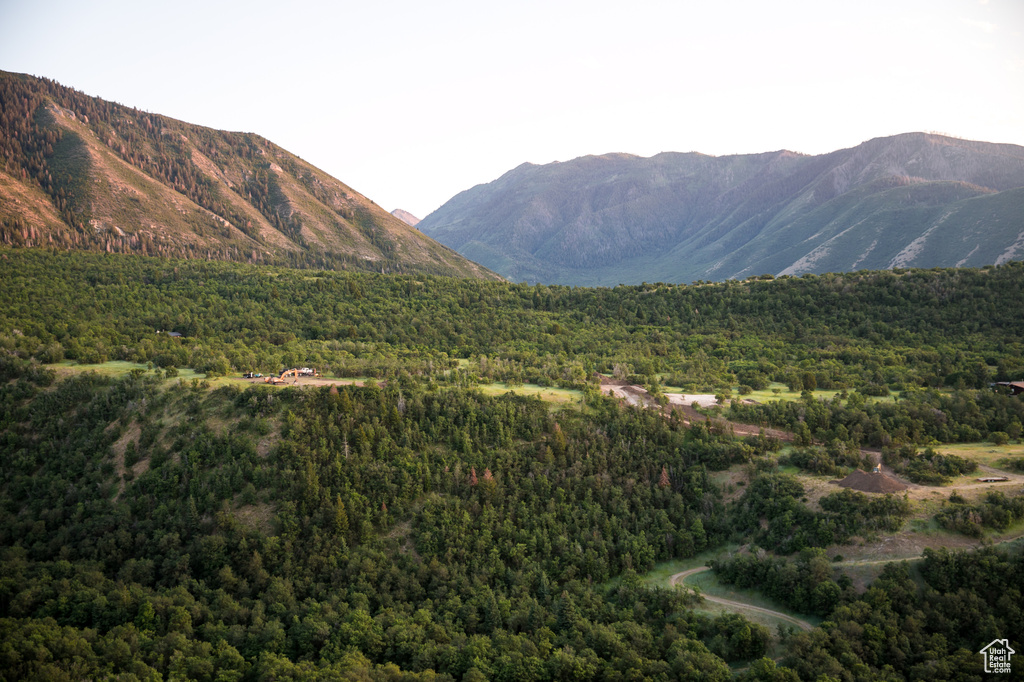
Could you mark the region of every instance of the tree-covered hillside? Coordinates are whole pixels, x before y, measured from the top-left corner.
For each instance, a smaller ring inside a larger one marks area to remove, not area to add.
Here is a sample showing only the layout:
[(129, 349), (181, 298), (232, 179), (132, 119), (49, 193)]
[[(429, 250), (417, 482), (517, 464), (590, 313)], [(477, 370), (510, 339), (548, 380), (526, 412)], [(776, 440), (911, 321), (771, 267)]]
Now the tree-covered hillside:
[[(1019, 263), (979, 270), (900, 271), (710, 284), (577, 289), (419, 276), (385, 276), (27, 249), (0, 253), (0, 456), (0, 674), (4, 679), (707, 680), (750, 680), (971, 679), (977, 672), (975, 633), (1013, 637), (1022, 628), (1013, 580), (1020, 556), (1006, 552), (933, 554), (922, 562), (920, 586), (906, 568), (892, 567), (862, 595), (819, 552), (854, 537), (900, 532), (910, 512), (907, 499), (842, 490), (811, 500), (801, 480), (779, 470), (778, 442), (764, 435), (738, 438), (712, 423), (624, 405), (594, 390), (596, 370), (640, 381), (656, 392), (665, 383), (718, 390), (781, 381), (804, 391), (799, 400), (731, 408), (792, 429), (799, 441), (786, 460), (795, 467), (859, 465), (860, 445), (886, 445), (886, 456), (915, 465), (916, 444), (1020, 435), (1024, 400), (991, 390), (993, 379), (1020, 378), (1023, 269)], [(809, 634), (781, 634), (736, 614), (708, 615), (688, 592), (651, 588), (639, 577), (658, 563), (751, 542), (797, 560), (780, 564), (756, 551), (746, 563), (722, 564), (721, 574), (787, 593), (825, 621)], [(295, 388), (174, 378), (186, 366), (213, 376), (305, 365), (336, 376), (376, 377), (366, 385)], [(496, 380), (577, 388), (578, 402), (561, 410), (513, 392), (491, 398), (476, 388)], [(986, 500), (978, 518), (1019, 516), (1019, 494)], [(118, 377), (78, 369), (67, 364), (123, 360), (139, 363)], [(974, 517), (974, 507), (959, 498), (943, 518), (955, 528)], [(749, 484), (731, 492), (717, 476), (726, 469), (749, 471)], [(899, 393), (896, 401), (874, 400), (881, 391)]]
[[(688, 286), (659, 284), (593, 289), (473, 281), (424, 276), (398, 276), (271, 269), (217, 262), (181, 261), (11, 249), (0, 253), (0, 297), (5, 307), (0, 339), (7, 350), (41, 362), (125, 360), (211, 372), (279, 371), (282, 366), (315, 365), (327, 373), (387, 377), (403, 371), (440, 381), (458, 367), (472, 376), (582, 387), (594, 371), (635, 376), (642, 384), (662, 380), (691, 389), (710, 390), (743, 384), (762, 389), (769, 380), (818, 389), (984, 388), (992, 381), (1019, 379), (1024, 371), (1024, 321), (1018, 313), (1024, 294), (1024, 267), (1018, 262), (983, 269), (907, 270), (749, 280)], [(179, 341), (160, 331), (184, 334)]]
[[(652, 675), (705, 667), (727, 669), (705, 645), (724, 635), (713, 651), (729, 660), (763, 654), (765, 636), (732, 635), (744, 625), (688, 614), (682, 595), (647, 591), (630, 578), (613, 590), (600, 586), (616, 575), (649, 569), (657, 559), (691, 555), (719, 541), (724, 531), (721, 501), (700, 461), (749, 457), (750, 448), (645, 412), (623, 412), (611, 401), (595, 403), (591, 416), (571, 412), (552, 417), (542, 402), (524, 398), (487, 399), (458, 388), (437, 392), (398, 382), (382, 388), (298, 391), (267, 387), (206, 389), (200, 382), (165, 388), (161, 380), (141, 371), (118, 381), (86, 374), (53, 385), (52, 376), (22, 367), (18, 379), (2, 387), (5, 454), (2, 506), (4, 668), (17, 676), (100, 673), (222, 679), (357, 675), (384, 665), (461, 677), (481, 673), (496, 679), (590, 678), (647, 669)], [(664, 467), (674, 472), (666, 485), (658, 477)]]
[[(585, 411), (550, 412), (541, 401), (520, 397), (486, 398), (463, 388), (435, 390), (399, 380), (385, 388), (293, 389), (223, 387), (212, 391), (202, 382), (168, 383), (140, 369), (121, 380), (85, 374), (54, 383), (52, 374), (15, 361), (0, 392), (6, 464), (0, 484), (0, 540), (3, 574), (0, 584), (0, 664), (9, 679), (377, 679), (549, 680), (627, 679), (730, 679), (727, 662), (756, 660), (757, 679), (798, 679), (763, 656), (772, 652), (772, 632), (739, 616), (701, 616), (686, 593), (645, 588), (636, 576), (661, 560), (690, 557), (744, 531), (739, 516), (765, 515), (771, 533), (824, 547), (842, 538), (807, 537), (802, 529), (864, 531), (851, 523), (891, 523), (895, 512), (848, 490), (835, 496), (834, 513), (814, 514), (799, 501), (800, 486), (756, 485), (729, 511), (708, 469), (760, 458), (769, 450), (594, 396)], [(955, 559), (989, 581), (939, 588), (956, 595), (915, 596), (913, 582), (881, 582), (863, 599), (817, 571), (808, 576), (816, 610), (839, 617), (846, 627), (786, 640), (795, 657), (785, 661), (809, 681), (825, 670), (845, 680), (858, 673), (913, 680), (922, 666), (968, 672), (976, 662), (966, 651), (972, 632), (948, 621), (969, 614), (990, 632), (1013, 633), (1020, 616), (980, 585), (1003, 585), (1014, 569), (966, 555)], [(905, 599), (926, 599), (944, 618), (891, 643), (889, 656), (875, 650), (868, 632), (906, 628), (917, 618)]]

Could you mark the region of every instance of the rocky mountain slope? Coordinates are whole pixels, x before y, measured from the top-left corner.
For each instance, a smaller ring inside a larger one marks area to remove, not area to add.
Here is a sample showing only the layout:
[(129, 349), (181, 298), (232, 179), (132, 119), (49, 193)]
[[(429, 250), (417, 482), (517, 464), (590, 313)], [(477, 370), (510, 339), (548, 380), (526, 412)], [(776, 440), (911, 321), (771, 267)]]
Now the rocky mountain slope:
[(496, 276), (407, 225), (345, 184), (258, 135), (213, 130), (90, 97), (48, 80), (0, 71), (0, 243), (280, 264), (301, 267), (423, 273), (492, 278)]
[(588, 285), (667, 281), (724, 280), (768, 273), (774, 275), (903, 267), (977, 266), (1024, 258), (1024, 147), (969, 141), (929, 134), (911, 133), (871, 140), (853, 148), (812, 157), (787, 151), (759, 154), (715, 157), (694, 153), (663, 153), (648, 159), (619, 153), (539, 166), (526, 163), (491, 182), (460, 193), (421, 222), (418, 229), (513, 280)]
[(415, 227), (421, 220), (407, 211), (400, 209), (395, 209), (390, 213), (394, 216), (398, 218), (410, 226)]

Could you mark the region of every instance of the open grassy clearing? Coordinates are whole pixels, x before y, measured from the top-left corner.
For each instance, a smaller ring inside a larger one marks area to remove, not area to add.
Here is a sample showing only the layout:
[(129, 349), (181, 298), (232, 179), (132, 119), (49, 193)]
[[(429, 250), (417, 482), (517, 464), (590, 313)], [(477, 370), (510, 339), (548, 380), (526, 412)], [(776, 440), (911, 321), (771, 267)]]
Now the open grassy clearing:
[(1024, 521), (1016, 522), (1004, 531), (986, 530), (982, 538), (978, 539), (943, 529), (934, 521), (934, 513), (949, 496), (935, 499), (930, 507), (915, 501), (915, 514), (904, 526), (900, 532), (853, 539), (848, 544), (829, 547), (828, 552), (830, 556), (841, 555), (845, 560), (839, 564), (843, 568), (854, 565), (883, 564), (887, 562), (918, 559), (926, 548), (938, 549), (945, 548), (953, 551), (973, 549), (985, 545), (994, 544), (1012, 546), (1024, 540)]
[(931, 516), (911, 519), (903, 532), (909, 537), (917, 537), (923, 545), (935, 548), (941, 547), (956, 548), (962, 545), (979, 545), (983, 543), (992, 543), (997, 544), (1016, 541), (1024, 537), (1024, 520), (1019, 520), (1011, 524), (1004, 530), (998, 531), (986, 527), (982, 539), (975, 539), (963, 534), (947, 530), (940, 526), (934, 518), (934, 512), (941, 508), (943, 503), (939, 502), (932, 507)]
[[(834, 564), (835, 568), (850, 577), (856, 589), (863, 592), (881, 573), (887, 564), (905, 561), (911, 566), (911, 574), (916, 580), (921, 581), (915, 566), (921, 561), (924, 545), (936, 548), (947, 548), (953, 551), (979, 546), (980, 542), (959, 534), (952, 534), (942, 529), (933, 520), (919, 525), (912, 520), (911, 525), (916, 526), (932, 539), (937, 541), (918, 545), (892, 546), (892, 556), (877, 555), (860, 558), (847, 558), (850, 554), (842, 554), (844, 559)], [(999, 546), (1011, 552), (1017, 552), (1024, 549), (1024, 521), (1013, 525), (1003, 533), (986, 534), (984, 543)], [(835, 547), (828, 550), (832, 557), (849, 549), (848, 547)]]
[(906, 561), (911, 569), (911, 575), (919, 584), (921, 580), (917, 567), (922, 557), (919, 555), (905, 558), (897, 557), (884, 559), (864, 560), (846, 560), (834, 563), (834, 568), (846, 575), (851, 579), (854, 588), (859, 592), (863, 593), (881, 574), (888, 564)]
[(751, 479), (751, 467), (746, 464), (738, 464), (721, 471), (712, 472), (709, 474), (711, 481), (721, 489), (724, 497), (724, 501), (728, 503), (738, 499), (744, 492)]
[[(118, 377), (124, 376), (134, 370), (152, 373), (153, 369), (144, 364), (124, 361), (111, 361), (95, 364), (81, 364), (71, 361), (65, 361), (44, 366), (55, 371), (60, 376), (89, 372), (95, 372), (103, 376)], [(248, 383), (250, 380), (232, 376), (214, 377), (209, 377), (190, 368), (178, 368), (175, 376), (166, 378), (165, 382), (172, 382), (199, 380), (208, 381), (212, 387), (228, 384), (235, 384)]]
[(509, 393), (515, 393), (521, 395), (535, 396), (544, 401), (564, 405), (582, 401), (583, 391), (539, 386), (535, 384), (526, 384), (511, 386), (503, 382), (477, 385), (476, 389), (489, 396), (503, 395)]
[(954, 444), (947, 444), (932, 446), (935, 450), (944, 454), (952, 454), (972, 460), (981, 465), (1000, 469), (1005, 466), (1004, 460), (1011, 459), (1024, 459), (1024, 443), (997, 445), (993, 443), (982, 442), (980, 443)]
[(139, 369), (145, 371), (152, 371), (144, 364), (122, 361), (110, 361), (98, 364), (82, 364), (72, 361), (65, 361), (57, 363), (48, 364), (44, 367), (55, 371), (60, 377), (83, 372), (92, 371), (105, 376), (124, 376), (134, 369)]
[[(565, 407), (582, 401), (583, 391), (542, 386), (535, 384), (526, 384), (511, 386), (503, 382), (478, 385), (477, 389), (486, 395), (493, 396), (515, 393), (522, 395), (534, 396), (546, 402)], [(144, 364), (121, 361), (112, 361), (96, 364), (81, 364), (71, 361), (66, 361), (59, 363), (49, 364), (45, 367), (55, 370), (61, 376), (93, 371), (105, 376), (117, 377), (124, 376), (135, 369), (153, 373), (153, 369)], [(230, 384), (241, 385), (263, 385), (263, 379), (249, 379), (238, 376), (208, 377), (189, 368), (178, 368), (176, 376), (164, 380), (168, 382), (205, 380), (213, 387)], [(323, 377), (318, 380), (299, 378), (298, 386), (335, 384), (340, 385), (362, 385), (372, 379), (369, 377)], [(278, 386), (293, 386), (290, 380)]]
[[(971, 443), (932, 446), (940, 453), (959, 456), (975, 462), (979, 465), (979, 469), (972, 473), (951, 478), (946, 484), (934, 486), (912, 485), (907, 492), (910, 498), (915, 504), (915, 512), (919, 509), (923, 513), (934, 514), (954, 490), (959, 495), (969, 501), (975, 501), (991, 491), (999, 491), (1008, 495), (1019, 495), (1024, 489), (1024, 475), (1006, 467), (1007, 460), (1024, 458), (1024, 444), (1009, 444), (1000, 446), (990, 443)], [(984, 483), (977, 479), (986, 476), (1005, 476), (1009, 481)]]
[[(775, 467), (776, 472), (795, 476), (804, 487), (805, 493), (802, 500), (816, 511), (820, 511), (819, 502), (821, 498), (829, 494), (841, 491), (842, 488), (831, 482), (839, 477), (828, 475), (818, 475), (805, 472), (795, 466), (787, 464)], [(750, 464), (735, 464), (724, 470), (709, 473), (711, 480), (721, 488), (726, 502), (730, 502), (740, 497), (743, 493), (755, 474)]]
[[(763, 596), (760, 592), (752, 589), (742, 589), (720, 583), (717, 579), (713, 571), (705, 571), (687, 577), (684, 583), (687, 587), (697, 588), (704, 594), (778, 612), (794, 618), (806, 621), (814, 625), (820, 624), (821, 618), (799, 613)], [(751, 620), (769, 626), (773, 631), (777, 625), (792, 626), (789, 621), (754, 610), (743, 610), (742, 613)], [(712, 612), (728, 611), (733, 612), (740, 610), (734, 607), (709, 602), (705, 602), (703, 609)]]
[[(96, 364), (81, 364), (71, 361), (64, 362), (44, 365), (50, 369), (56, 371), (59, 376), (63, 376), (92, 371), (105, 376), (118, 377), (126, 375), (133, 370), (140, 370), (153, 373), (153, 369), (144, 364), (124, 361), (112, 361)], [(213, 387), (232, 384), (239, 385), (261, 385), (265, 383), (262, 378), (252, 379), (234, 375), (209, 377), (190, 368), (177, 368), (177, 375), (165, 379), (166, 382), (205, 380)], [(326, 376), (316, 380), (300, 377), (298, 386), (335, 384), (340, 385), (361, 385), (373, 379), (364, 376), (339, 378)], [(285, 384), (277, 384), (280, 386), (293, 385), (291, 379)]]
[[(1011, 471), (998, 469), (993, 467), (991, 471), (980, 468), (973, 473), (952, 478), (947, 484), (938, 489), (956, 490), (962, 496), (969, 499), (982, 495), (991, 490), (998, 490), (1006, 494), (1018, 494), (1024, 484), (1024, 475)], [(978, 481), (977, 478), (987, 476), (1005, 476), (1011, 480), (1005, 481), (986, 483)]]
[[(906, 495), (911, 504), (911, 515), (899, 533), (870, 534), (855, 538), (847, 545), (829, 548), (830, 556), (841, 554), (848, 560), (841, 565), (857, 565), (851, 576), (857, 584), (869, 583), (887, 561), (918, 559), (925, 548), (969, 549), (984, 543), (1000, 543), (1024, 536), (1024, 520), (1002, 531), (986, 530), (983, 539), (977, 539), (944, 529), (935, 520), (935, 515), (948, 504), (949, 496), (954, 492), (971, 502), (979, 502), (989, 492), (995, 490), (1011, 496), (1024, 493), (1024, 482), (1019, 474), (1007, 472), (1013, 481), (989, 484), (977, 482), (977, 477), (988, 472), (979, 471), (971, 475), (961, 477), (944, 486), (925, 486), (912, 484), (908, 490), (897, 495)], [(795, 476), (804, 487), (805, 493), (801, 499), (812, 510), (819, 511), (822, 497), (843, 490), (833, 482), (838, 476), (809, 474), (793, 466), (781, 466), (777, 471)], [(997, 463), (1008, 456), (1019, 456), (1024, 447), (1020, 445), (997, 446), (990, 444), (972, 444), (964, 446), (942, 446), (938, 449), (974, 459), (982, 463), (986, 461)], [(712, 480), (720, 486), (728, 503), (738, 499), (746, 489), (752, 472), (749, 465), (741, 464), (711, 474)], [(877, 571), (869, 566), (878, 566)]]
[(670, 582), (672, 576), (683, 571), (706, 566), (708, 561), (726, 554), (739, 551), (740, 545), (733, 543), (707, 551), (686, 559), (676, 559), (656, 564), (652, 570), (641, 576), (642, 581), (649, 587), (670, 589), (673, 587)]
[[(741, 396), (738, 392), (738, 386), (732, 388), (732, 397), (754, 400), (759, 403), (767, 403), (773, 401), (792, 401), (801, 399), (801, 391), (791, 391), (784, 383), (772, 382), (767, 389), (755, 390), (751, 393)], [(842, 392), (842, 390), (828, 389), (830, 390), (819, 389), (812, 392), (816, 400), (831, 400)], [(867, 396), (865, 401), (869, 403), (878, 402), (894, 402), (898, 394), (894, 393), (887, 396)]]

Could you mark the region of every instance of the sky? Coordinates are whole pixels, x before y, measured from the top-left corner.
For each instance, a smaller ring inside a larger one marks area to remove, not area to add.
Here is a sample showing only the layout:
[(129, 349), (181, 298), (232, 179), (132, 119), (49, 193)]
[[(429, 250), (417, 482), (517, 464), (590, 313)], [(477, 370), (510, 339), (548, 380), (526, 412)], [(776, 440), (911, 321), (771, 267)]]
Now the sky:
[(542, 164), (620, 151), (647, 157), (668, 150), (723, 155), (789, 150), (813, 155), (850, 147), (872, 138), (914, 131), (938, 132), (962, 138), (1024, 145), (1024, 0), (742, 0), (520, 1), (499, 3), (482, 0), (343, 0), (332, 2), (56, 0), (0, 0), (0, 70), (44, 76), (93, 96), (208, 127), (259, 134), (329, 173), (389, 211), (399, 207), (423, 218), (459, 192), (490, 181), (525, 162)]

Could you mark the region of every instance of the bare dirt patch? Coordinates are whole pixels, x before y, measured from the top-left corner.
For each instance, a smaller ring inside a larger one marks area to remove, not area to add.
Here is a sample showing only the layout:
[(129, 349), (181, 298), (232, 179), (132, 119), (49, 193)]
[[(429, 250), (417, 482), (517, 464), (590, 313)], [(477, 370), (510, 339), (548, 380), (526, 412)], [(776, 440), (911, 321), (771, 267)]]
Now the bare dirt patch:
[(674, 410), (680, 412), (683, 416), (685, 424), (689, 425), (696, 422), (710, 421), (712, 428), (724, 433), (731, 433), (740, 437), (764, 435), (785, 442), (793, 442), (793, 433), (758, 425), (744, 424), (702, 414), (692, 407), (694, 402), (704, 407), (717, 404), (712, 394), (666, 394), (669, 400), (669, 405), (663, 408), (656, 403), (647, 390), (640, 386), (632, 385), (624, 381), (598, 375), (600, 379), (600, 390), (604, 393), (620, 399), (632, 405), (658, 409), (667, 414)]
[(967, 549), (981, 546), (984, 541), (950, 533), (928, 534), (904, 531), (896, 534), (882, 536), (872, 539), (855, 540), (846, 545), (837, 545), (829, 548), (829, 553), (841, 554), (846, 560), (853, 563), (862, 562), (866, 563), (877, 562), (881, 563), (902, 560), (911, 560), (920, 558), (925, 548)]
[(872, 493), (894, 493), (906, 490), (909, 485), (883, 472), (867, 472), (857, 469), (844, 478), (834, 482), (839, 486), (853, 489), (858, 491)]
[(805, 502), (811, 509), (818, 512), (822, 511), (820, 504), (821, 498), (833, 493), (837, 492), (837, 487), (833, 482), (823, 477), (811, 476), (807, 474), (802, 474), (797, 477), (800, 483), (804, 486), (805, 494)]
[(272, 432), (258, 441), (256, 447), (257, 454), (262, 458), (266, 458), (269, 454), (274, 444), (276, 444), (279, 439), (279, 434), (275, 432)]
[(684, 404), (672, 407), (684, 415), (684, 423), (691, 424), (697, 422), (709, 422), (713, 429), (726, 433), (731, 433), (736, 436), (742, 437), (757, 436), (763, 434), (767, 437), (776, 439), (782, 442), (792, 442), (794, 438), (793, 434), (787, 431), (758, 425), (747, 424), (731, 421), (718, 417), (713, 417), (699, 413), (693, 407)]
[(409, 554), (417, 560), (421, 558), (415, 548), (412, 538), (412, 528), (411, 521), (406, 521), (395, 525), (387, 536), (388, 539), (393, 539), (398, 541), (398, 551), (404, 554)]
[(712, 474), (712, 480), (723, 489), (723, 502), (729, 503), (741, 497), (751, 479), (749, 467), (744, 464), (739, 465), (735, 465), (723, 471)]
[(601, 392), (619, 399), (633, 406), (650, 407), (656, 407), (656, 404), (650, 396), (647, 390), (639, 386), (632, 385), (620, 380), (611, 379), (599, 374)]
[(670, 405), (680, 406), (685, 405), (691, 406), (695, 404), (701, 407), (713, 407), (717, 405), (717, 400), (715, 394), (689, 394), (665, 393)]
[[(882, 472), (906, 485), (906, 493), (911, 500), (920, 501), (933, 501), (940, 498), (947, 498), (951, 492), (955, 491), (967, 500), (974, 500), (993, 490), (999, 490), (1005, 493), (1010, 493), (1019, 486), (1024, 485), (1024, 475), (998, 469), (980, 463), (978, 470), (974, 473), (953, 479), (950, 483), (943, 485), (926, 485), (916, 484), (898, 476), (888, 467), (882, 464)], [(986, 476), (995, 476), (1004, 477), (1008, 480), (995, 482), (981, 482), (976, 479)]]
[[(335, 385), (337, 386), (350, 385), (360, 387), (364, 386), (366, 382), (362, 379), (342, 378), (312, 377), (288, 377), (282, 382), (278, 382), (274, 383), (265, 381), (265, 378), (242, 379), (241, 382), (258, 385), (268, 385), (284, 387), (325, 386)], [(385, 382), (381, 381), (376, 383), (380, 386), (384, 386)]]
[(273, 527), (274, 507), (268, 503), (259, 502), (255, 504), (245, 505), (236, 510), (234, 514), (240, 523), (268, 535), (272, 535)]

